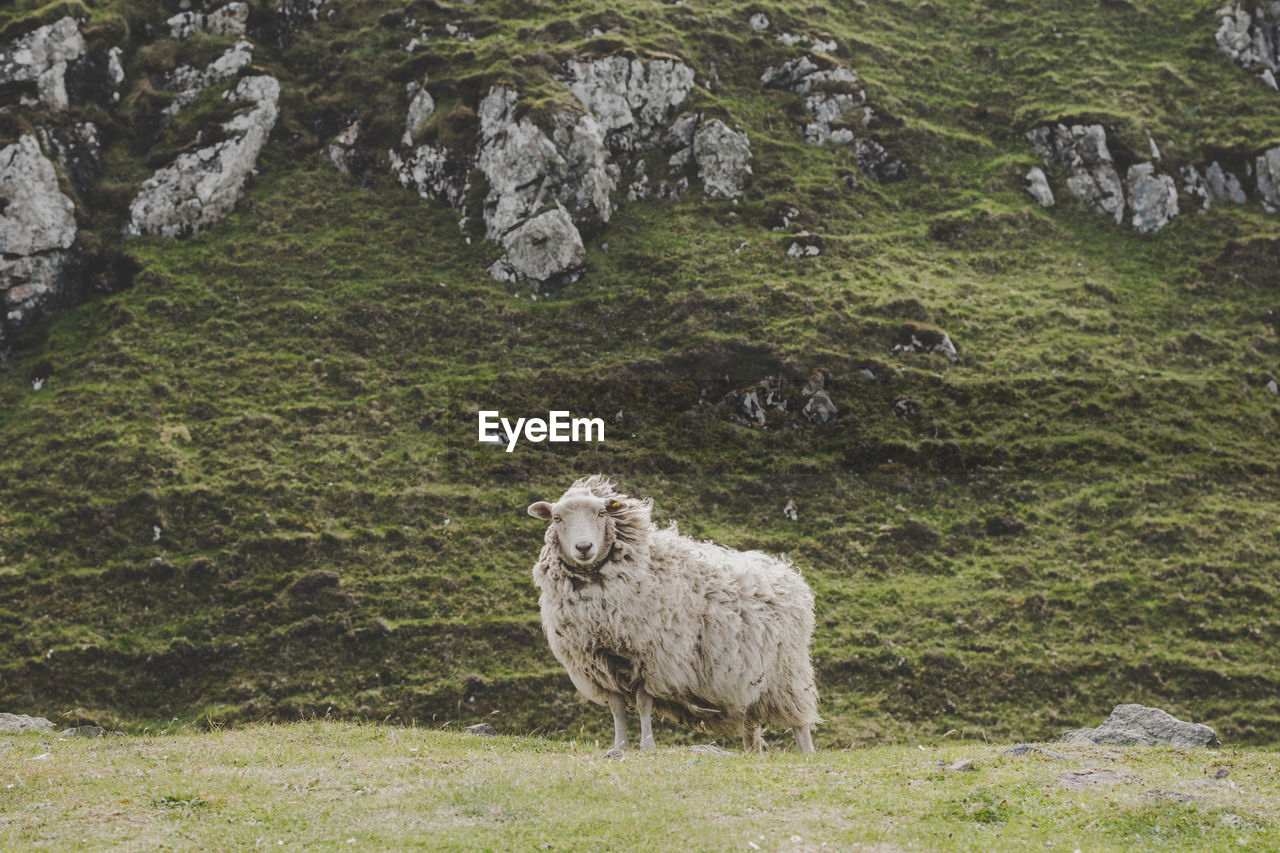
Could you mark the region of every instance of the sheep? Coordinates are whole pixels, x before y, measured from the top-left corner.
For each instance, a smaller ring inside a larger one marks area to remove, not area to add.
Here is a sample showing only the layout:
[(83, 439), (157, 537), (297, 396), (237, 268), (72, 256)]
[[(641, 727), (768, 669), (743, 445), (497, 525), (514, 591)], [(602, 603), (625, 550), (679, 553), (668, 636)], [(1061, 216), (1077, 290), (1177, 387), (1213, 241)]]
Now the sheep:
[(812, 727), (821, 721), (809, 650), (814, 621), (814, 594), (791, 563), (758, 551), (743, 552), (680, 535), (675, 524), (660, 531), (651, 520), (652, 499), (638, 500), (617, 492), (613, 481), (600, 474), (577, 480), (554, 504), (539, 500), (528, 507), (529, 515), (550, 522), (532, 578), (540, 591), (541, 623), (552, 651), (581, 695), (612, 710), (615, 751), (627, 749), (626, 708), (634, 706), (641, 721), (641, 750), (654, 750), (651, 711), (703, 731), (742, 737), (745, 752), (763, 751), (763, 724), (790, 728), (801, 753), (813, 753)]

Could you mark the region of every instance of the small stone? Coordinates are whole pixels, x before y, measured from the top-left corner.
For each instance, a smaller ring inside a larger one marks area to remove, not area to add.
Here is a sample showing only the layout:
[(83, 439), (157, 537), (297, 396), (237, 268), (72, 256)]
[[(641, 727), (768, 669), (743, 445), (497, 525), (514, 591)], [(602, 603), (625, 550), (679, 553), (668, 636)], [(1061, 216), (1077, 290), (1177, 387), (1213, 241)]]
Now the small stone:
[(621, 750), (616, 748), (612, 748), (602, 754), (601, 758), (607, 760), (625, 760), (625, 753)]
[(958, 772), (965, 771), (976, 771), (977, 768), (973, 759), (961, 759), (947, 766), (945, 770)]
[(1025, 176), (1025, 187), (1027, 191), (1044, 208), (1052, 207), (1055, 203), (1055, 199), (1043, 170), (1038, 167), (1032, 167)]
[(764, 13), (758, 12), (748, 18), (748, 25), (753, 31), (760, 32), (767, 30), (770, 24), (768, 17)]
[(495, 727), (488, 723), (479, 723), (474, 725), (466, 727), (464, 730), (465, 734), (476, 736), (496, 736), (498, 733)]
[(798, 511), (793, 499), (789, 499), (783, 509), (783, 513), (786, 518), (792, 521), (798, 521)]

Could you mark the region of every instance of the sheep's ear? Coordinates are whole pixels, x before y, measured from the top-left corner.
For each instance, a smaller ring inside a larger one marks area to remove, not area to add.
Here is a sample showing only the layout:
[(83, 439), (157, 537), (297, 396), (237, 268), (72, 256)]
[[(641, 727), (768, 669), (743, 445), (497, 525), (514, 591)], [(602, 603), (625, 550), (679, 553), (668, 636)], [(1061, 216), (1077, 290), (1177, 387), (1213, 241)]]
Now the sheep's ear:
[(530, 505), (527, 510), (530, 516), (543, 520), (549, 520), (552, 516), (552, 505), (545, 501), (539, 501)]
[(605, 502), (605, 509), (609, 512), (617, 512), (623, 508), (622, 502), (616, 499), (611, 499)]

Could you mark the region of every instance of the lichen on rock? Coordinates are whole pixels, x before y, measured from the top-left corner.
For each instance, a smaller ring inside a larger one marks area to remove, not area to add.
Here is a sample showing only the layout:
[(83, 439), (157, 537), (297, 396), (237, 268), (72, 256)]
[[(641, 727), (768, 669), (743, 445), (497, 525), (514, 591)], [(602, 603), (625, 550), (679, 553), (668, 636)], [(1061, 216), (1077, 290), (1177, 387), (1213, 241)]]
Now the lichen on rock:
[(22, 97), (22, 102), (30, 106), (40, 105), (56, 110), (64, 109), (70, 104), (65, 81), (68, 64), (84, 54), (86, 46), (75, 18), (66, 16), (50, 24), (38, 28), (12, 41), (0, 49), (0, 85), (25, 85), (34, 90), (35, 97)]

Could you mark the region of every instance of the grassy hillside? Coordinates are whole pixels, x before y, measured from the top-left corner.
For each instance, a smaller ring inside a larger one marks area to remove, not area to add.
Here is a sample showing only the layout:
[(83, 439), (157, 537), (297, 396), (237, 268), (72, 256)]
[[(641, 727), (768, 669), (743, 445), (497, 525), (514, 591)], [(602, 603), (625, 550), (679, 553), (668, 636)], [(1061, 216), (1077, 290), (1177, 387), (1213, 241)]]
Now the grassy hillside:
[(1163, 749), (1101, 750), (1058, 745), (1012, 756), (991, 745), (934, 743), (761, 756), (696, 754), (679, 748), (603, 761), (594, 745), (533, 738), (469, 738), (439, 731), (331, 723), (312, 723), (154, 737), (51, 740), (28, 734), (0, 746), (0, 843), (8, 848), (229, 849), (629, 850), (636, 849), (815, 851), (820, 849), (978, 851), (995, 849), (1182, 850), (1275, 849), (1280, 798), (1274, 775), (1275, 751), (1250, 749), (1183, 752)]
[[(249, 192), (229, 219), (193, 240), (133, 239), (122, 247), (138, 270), (130, 289), (91, 300), (32, 336), (0, 369), (0, 709), (142, 726), (170, 719), (227, 723), (319, 716), (465, 724), (487, 718), (505, 732), (599, 733), (609, 715), (580, 701), (544, 644), (529, 573), (542, 533), (523, 508), (590, 472), (608, 472), (690, 534), (791, 555), (817, 593), (816, 662), (827, 746), (958, 732), (972, 738), (1041, 738), (1100, 721), (1116, 702), (1140, 701), (1216, 727), (1226, 742), (1280, 741), (1276, 560), (1280, 549), (1280, 399), (1265, 384), (1280, 373), (1280, 224), (1255, 201), (1180, 216), (1161, 232), (1144, 236), (1084, 209), (1057, 180), (1058, 206), (1042, 211), (1021, 188), (1036, 159), (1022, 133), (1050, 119), (1103, 121), (1120, 163), (1146, 156), (1148, 131), (1173, 163), (1243, 163), (1277, 139), (1280, 97), (1216, 51), (1212, 3), (841, 3), (835, 8), (690, 0), (685, 3), (413, 4), (405, 12), (437, 33), (411, 56), (390, 2), (344, 2), (281, 48), (261, 43), (253, 60), (282, 80), (282, 114)], [(696, 103), (743, 126), (752, 142), (754, 181), (741, 201), (627, 202), (588, 244), (588, 274), (548, 300), (484, 274), (499, 250), (459, 231), (456, 213), (396, 186), (383, 168), (343, 177), (326, 159), (327, 134), (362, 116), (385, 141), (403, 129), (405, 82), (427, 73), (441, 87), (433, 134), (474, 133), (464, 114), (492, 81), (513, 81), (532, 105), (558, 96), (547, 71), (564, 57), (627, 50), (678, 54), (697, 70)], [(909, 180), (882, 186), (861, 175), (851, 152), (802, 142), (795, 95), (762, 91), (760, 72), (800, 53), (773, 38), (773, 31), (833, 35), (883, 118), (874, 135), (911, 169)], [(727, 392), (780, 373), (797, 387), (815, 369), (829, 370), (838, 419), (814, 426), (793, 411), (760, 430), (737, 425), (719, 402)], [(520, 446), (513, 454), (475, 441), (478, 409), (529, 416), (560, 408), (607, 418), (605, 443)], [(102, 185), (121, 199), (146, 173), (128, 156), (129, 128), (116, 128)], [(818, 258), (787, 258), (788, 234), (770, 230), (789, 206), (825, 242)], [(209, 39), (136, 52), (127, 69), (135, 86), (184, 51), (211, 51)], [(920, 328), (947, 331), (961, 358), (893, 351)], [(162, 140), (222, 119), (212, 98)], [(93, 15), (118, 14), (139, 29), (139, 6), (103, 3)], [(745, 23), (758, 10), (775, 30), (758, 36)], [(475, 35), (473, 43), (442, 36), (444, 21)]]

